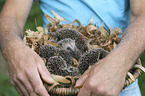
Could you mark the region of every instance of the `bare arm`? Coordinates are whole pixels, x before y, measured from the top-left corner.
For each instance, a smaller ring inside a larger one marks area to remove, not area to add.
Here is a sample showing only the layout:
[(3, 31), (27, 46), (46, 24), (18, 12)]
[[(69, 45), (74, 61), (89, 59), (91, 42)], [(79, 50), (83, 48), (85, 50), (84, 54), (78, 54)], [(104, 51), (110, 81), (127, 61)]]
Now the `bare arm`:
[(33, 0), (7, 0), (4, 6), (0, 15), (0, 46), (4, 57), (7, 61), (9, 65), (9, 69), (11, 82), (15, 87), (20, 94), (20, 95), (31, 96), (41, 95), (42, 96), (48, 96), (48, 94), (42, 83), (41, 78), (46, 82), (48, 83), (52, 83), (54, 82), (52, 78), (51, 79), (50, 74), (45, 66), (45, 65), (43, 61), (37, 54), (24, 44), (22, 40), (23, 36), (23, 29), (30, 10), (33, 2)]
[(78, 96), (117, 96), (120, 92), (123, 87), (125, 80), (126, 75), (128, 71), (132, 66), (141, 53), (145, 50), (145, 9), (144, 4), (145, 6), (145, 0), (139, 0), (141, 1), (134, 0), (130, 0), (131, 10), (131, 22), (129, 26), (127, 28), (124, 33), (124, 35), (120, 43), (116, 49), (115, 49), (108, 55), (103, 59), (96, 63), (96, 64), (83, 74), (83, 76), (77, 81), (76, 86), (82, 86), (82, 88), (80, 91)]
[(130, 68), (133, 63), (145, 49), (145, 37), (144, 39), (145, 33), (145, 5), (144, 7), (145, 2), (144, 0), (140, 0), (139, 2), (135, 0), (130, 0), (131, 10), (131, 15), (130, 13), (131, 17), (130, 22), (131, 22), (127, 29), (125, 30), (121, 43), (119, 45), (118, 49), (122, 49), (124, 53), (128, 53), (126, 57), (128, 57), (128, 59), (131, 64), (128, 68)]
[(22, 38), (23, 36), (23, 29), (27, 18), (33, 2), (32, 0), (21, 0), (23, 1), (17, 0), (7, 0), (1, 12), (0, 17), (0, 26), (1, 24), (0, 28), (1, 26), (0, 36), (1, 40), (0, 38), (1, 49), (2, 48), (5, 46), (5, 42), (7, 45), (7, 40), (8, 42), (10, 41), (16, 37), (18, 37)]

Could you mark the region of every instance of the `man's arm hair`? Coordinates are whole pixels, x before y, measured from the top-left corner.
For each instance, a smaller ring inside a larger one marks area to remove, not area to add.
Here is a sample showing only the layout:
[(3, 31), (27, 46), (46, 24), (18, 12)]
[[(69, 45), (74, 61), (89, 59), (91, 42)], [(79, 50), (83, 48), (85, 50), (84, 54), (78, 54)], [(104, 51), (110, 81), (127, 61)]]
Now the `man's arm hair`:
[(21, 39), (23, 36), (23, 29), (27, 18), (33, 2), (33, 0), (7, 0), (0, 14), (0, 45), (1, 49), (6, 48), (4, 47), (8, 46), (8, 43), (12, 42), (17, 39)]
[(122, 53), (120, 54), (125, 54), (125, 56), (127, 59), (126, 63), (127, 62), (129, 62), (130, 67), (129, 65), (127, 68), (130, 68), (135, 61), (145, 49), (145, 5), (144, 7), (145, 3), (145, 0), (139, 0), (141, 1), (134, 0), (130, 0), (130, 7), (131, 11), (130, 13), (131, 17), (130, 18), (130, 23), (126, 30), (125, 31), (122, 38), (121, 42), (116, 49), (120, 49), (118, 51)]

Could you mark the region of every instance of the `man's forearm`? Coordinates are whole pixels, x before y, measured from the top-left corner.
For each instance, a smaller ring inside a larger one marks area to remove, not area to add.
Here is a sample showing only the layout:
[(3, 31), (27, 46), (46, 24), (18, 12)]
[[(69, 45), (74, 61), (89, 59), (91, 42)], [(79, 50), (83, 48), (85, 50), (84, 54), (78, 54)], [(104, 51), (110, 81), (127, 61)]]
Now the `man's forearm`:
[(141, 14), (143, 15), (137, 17), (127, 28), (124, 33), (123, 37), (120, 43), (116, 49), (114, 50), (118, 50), (120, 54), (124, 54), (124, 55), (126, 59), (126, 61), (125, 62), (129, 65), (125, 66), (129, 69), (131, 68), (132, 64), (134, 64), (134, 63), (141, 53), (144, 51), (145, 47), (145, 14)]
[(10, 42), (13, 42), (18, 39), (22, 39), (23, 35), (23, 31), (22, 30), (17, 23), (17, 19), (16, 21), (15, 19), (8, 16), (6, 16), (0, 15), (0, 47), (2, 51), (4, 48), (9, 46)]

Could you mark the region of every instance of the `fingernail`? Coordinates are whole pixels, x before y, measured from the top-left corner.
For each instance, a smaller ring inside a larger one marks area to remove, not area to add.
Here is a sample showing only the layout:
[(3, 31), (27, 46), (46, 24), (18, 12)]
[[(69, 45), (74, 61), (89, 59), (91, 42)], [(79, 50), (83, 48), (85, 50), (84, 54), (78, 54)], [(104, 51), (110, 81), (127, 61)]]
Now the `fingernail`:
[(76, 83), (74, 87), (75, 88), (81, 88), (82, 86), (78, 83)]
[(79, 81), (77, 79), (75, 86), (74, 85), (75, 88), (79, 86), (80, 86)]
[(74, 86), (74, 88), (82, 88), (82, 86)]

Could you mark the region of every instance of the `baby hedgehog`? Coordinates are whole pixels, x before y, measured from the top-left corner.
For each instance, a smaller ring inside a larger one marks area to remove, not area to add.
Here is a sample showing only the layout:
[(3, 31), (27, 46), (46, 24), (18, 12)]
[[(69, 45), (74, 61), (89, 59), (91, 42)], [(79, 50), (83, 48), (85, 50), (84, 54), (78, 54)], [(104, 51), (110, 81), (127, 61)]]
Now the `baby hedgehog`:
[(56, 31), (57, 32), (52, 35), (58, 40), (56, 41), (59, 41), (66, 38), (72, 38), (70, 39), (75, 40), (75, 44), (78, 49), (82, 51), (83, 54), (84, 52), (88, 51), (88, 47), (87, 46), (86, 41), (83, 35), (79, 32), (74, 29), (60, 29)]
[(58, 48), (56, 48), (50, 45), (44, 45), (39, 48), (39, 52), (40, 56), (46, 58), (44, 59), (49, 59), (51, 57), (56, 56), (60, 56), (65, 60), (68, 65), (72, 65), (72, 61), (73, 63), (72, 58), (69, 52), (65, 50)]
[(68, 74), (65, 70), (67, 67), (67, 65), (64, 59), (60, 56), (52, 56), (54, 57), (50, 57), (47, 62), (46, 66), (48, 70), (51, 74), (60, 75), (64, 76)]
[(47, 66), (46, 64), (47, 68), (51, 74), (59, 75), (64, 76), (70, 76), (68, 75), (73, 76), (80, 74), (79, 73), (78, 68), (77, 67), (69, 66), (67, 65), (65, 60), (60, 56), (52, 56), (54, 57), (50, 57), (47, 62)]
[(57, 47), (68, 51), (71, 55), (73, 58), (78, 59), (79, 59), (82, 53), (81, 54), (81, 50), (80, 50), (76, 47), (75, 40), (73, 40), (70, 38), (67, 38), (63, 39), (58, 42), (58, 46)]
[(48, 59), (51, 57), (56, 55), (57, 53), (57, 49), (54, 47), (50, 45), (43, 45), (39, 48), (39, 52), (40, 56), (45, 58)]
[(94, 49), (90, 50), (86, 53), (81, 56), (83, 57), (81, 57), (79, 62), (80, 62), (79, 66), (78, 67), (79, 70), (82, 75), (88, 68), (88, 67), (93, 65), (99, 60), (103, 58), (107, 55), (107, 51), (103, 50), (105, 49), (100, 48), (98, 49)]
[(65, 60), (67, 65), (69, 66), (72, 65), (73, 62), (72, 57), (68, 51), (62, 49), (58, 49), (57, 52), (58, 52), (58, 56), (60, 56)]

